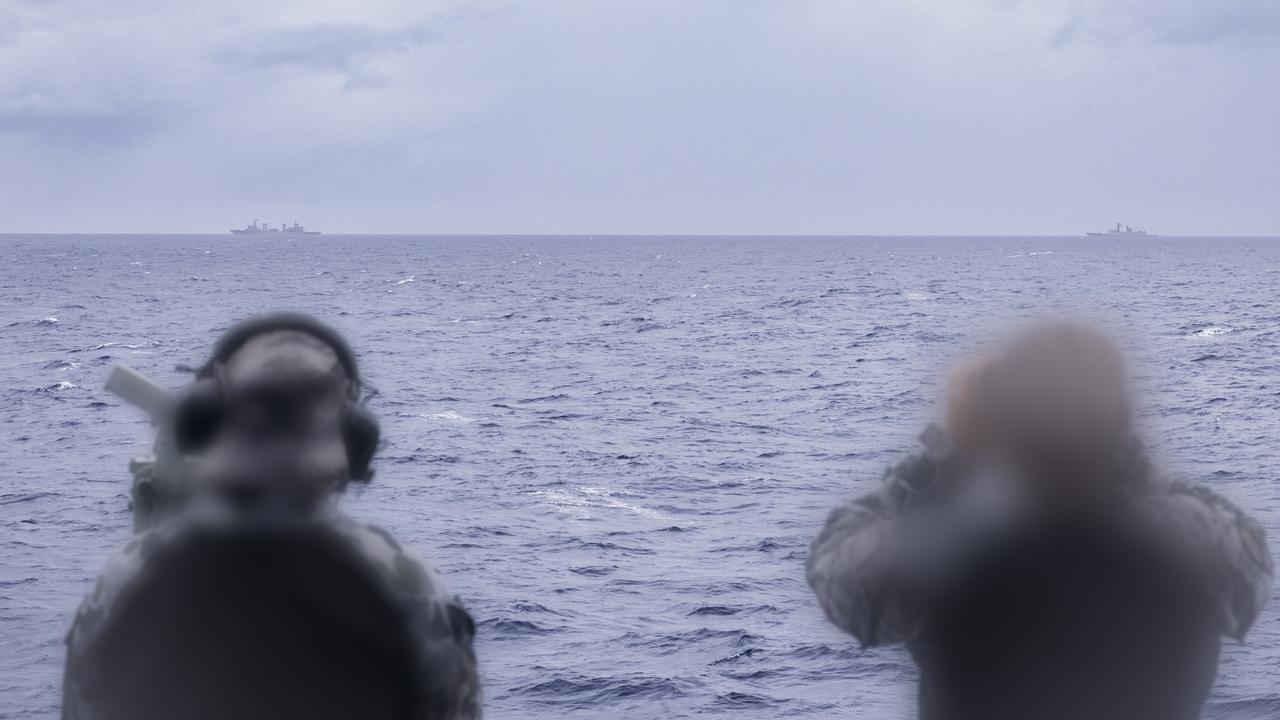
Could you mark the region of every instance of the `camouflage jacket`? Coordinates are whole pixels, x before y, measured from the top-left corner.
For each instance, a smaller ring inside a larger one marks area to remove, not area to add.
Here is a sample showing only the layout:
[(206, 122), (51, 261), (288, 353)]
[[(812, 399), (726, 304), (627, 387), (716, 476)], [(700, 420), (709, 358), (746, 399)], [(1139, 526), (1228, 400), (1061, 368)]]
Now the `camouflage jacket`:
[[(929, 588), (922, 578), (961, 553), (977, 531), (971, 523), (956, 522), (941, 489), (949, 469), (948, 454), (940, 432), (932, 426), (922, 436), (925, 448), (886, 470), (880, 488), (837, 506), (812, 544), (807, 563), (807, 579), (829, 620), (868, 646), (907, 642), (916, 637), (929, 615)], [(1262, 527), (1228, 501), (1203, 486), (1190, 481), (1158, 476), (1140, 456), (1131, 486), (1125, 489), (1134, 501), (1135, 520), (1146, 523), (1202, 572), (1212, 594), (1217, 626), (1224, 635), (1241, 641), (1271, 594), (1273, 566)]]
[[(382, 591), (405, 611), (419, 669), (414, 695), (416, 702), (415, 720), (469, 720), (481, 718), (481, 692), (473, 646), (475, 627), (470, 616), (457, 598), (448, 594), (438, 573), (383, 529), (336, 514), (321, 524), (368, 571), (364, 574), (380, 585)], [(97, 716), (92, 692), (94, 667), (88, 659), (112, 622), (113, 605), (137, 580), (153, 552), (182, 531), (182, 524), (168, 522), (134, 537), (101, 573), (92, 592), (81, 604), (66, 638), (67, 652), (63, 694), (63, 720), (92, 720)]]

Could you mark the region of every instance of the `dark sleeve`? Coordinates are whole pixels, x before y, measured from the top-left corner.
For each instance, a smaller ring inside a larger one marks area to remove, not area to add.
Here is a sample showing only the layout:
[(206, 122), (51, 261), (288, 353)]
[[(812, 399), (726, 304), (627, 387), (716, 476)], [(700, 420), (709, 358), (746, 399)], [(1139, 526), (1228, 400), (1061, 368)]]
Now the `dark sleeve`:
[(1243, 639), (1271, 595), (1274, 567), (1262, 526), (1232, 503), (1199, 483), (1179, 478), (1162, 478), (1151, 482), (1140, 504), (1146, 520), (1171, 543), (1179, 548), (1186, 559), (1208, 584), (1219, 629), (1224, 635), (1239, 640)]
[(916, 572), (924, 567), (914, 561), (930, 551), (919, 544), (923, 538), (913, 527), (916, 513), (928, 505), (940, 464), (928, 452), (909, 457), (886, 471), (880, 488), (842, 504), (831, 512), (825, 525), (812, 544), (807, 562), (807, 579), (829, 620), (860, 640), (866, 646), (903, 642), (913, 638), (924, 620), (926, 607)]
[(418, 609), (424, 613), (418, 625), (423, 634), (423, 660), (418, 681), (420, 720), (479, 720), (482, 715), (482, 695), (473, 643), (475, 634), (475, 625), (470, 615), (457, 598), (450, 597), (429, 601)]
[(418, 657), (418, 666), (415, 687), (416, 705), (415, 720), (478, 720), (482, 715), (482, 693), (474, 648), (475, 624), (459, 599), (448, 592), (439, 573), (416, 553), (403, 546), (388, 533), (378, 527), (346, 521), (339, 529), (379, 573), (393, 594), (399, 598), (408, 611)]

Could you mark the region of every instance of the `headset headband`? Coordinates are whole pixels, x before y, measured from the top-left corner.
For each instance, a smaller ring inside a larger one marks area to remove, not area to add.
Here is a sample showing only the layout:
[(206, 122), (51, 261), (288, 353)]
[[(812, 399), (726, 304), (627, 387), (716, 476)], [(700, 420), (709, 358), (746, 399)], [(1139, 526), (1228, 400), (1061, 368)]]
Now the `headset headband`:
[(254, 337), (272, 332), (283, 331), (296, 331), (312, 336), (329, 346), (335, 353), (350, 381), (350, 393), (353, 399), (360, 397), (361, 380), (357, 363), (354, 354), (346, 340), (335, 330), (312, 316), (293, 312), (278, 312), (251, 317), (235, 324), (217, 341), (211, 359), (199, 370), (199, 376), (203, 378), (212, 376), (215, 367), (224, 363)]

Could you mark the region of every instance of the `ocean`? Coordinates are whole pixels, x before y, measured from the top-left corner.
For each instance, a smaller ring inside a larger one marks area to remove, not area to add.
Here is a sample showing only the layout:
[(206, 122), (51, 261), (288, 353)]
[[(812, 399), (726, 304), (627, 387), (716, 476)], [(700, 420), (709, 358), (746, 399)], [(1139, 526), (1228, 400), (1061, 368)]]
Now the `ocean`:
[[(838, 499), (874, 488), (885, 465), (910, 449), (923, 423), (936, 415), (944, 369), (1024, 317), (1050, 312), (1097, 318), (1129, 347), (1143, 433), (1158, 459), (1247, 505), (1280, 541), (1280, 241), (1263, 239), (635, 237), (258, 237), (253, 236), (0, 236), (0, 469), (0, 719), (57, 717), (64, 635), (73, 611), (110, 553), (130, 538), (128, 460), (149, 450), (150, 430), (144, 415), (101, 390), (110, 366), (121, 362), (175, 388), (190, 378), (175, 367), (201, 363), (217, 333), (242, 316), (277, 308), (310, 311), (347, 332), (362, 362), (385, 437), (373, 483), (344, 498), (348, 513), (383, 525), (436, 564), (476, 618), (487, 715), (492, 718), (895, 718), (911, 714), (915, 677), (908, 655), (898, 648), (864, 650), (825, 621), (803, 578), (806, 546)], [(1280, 603), (1274, 598), (1245, 645), (1227, 645), (1207, 717), (1280, 718)]]

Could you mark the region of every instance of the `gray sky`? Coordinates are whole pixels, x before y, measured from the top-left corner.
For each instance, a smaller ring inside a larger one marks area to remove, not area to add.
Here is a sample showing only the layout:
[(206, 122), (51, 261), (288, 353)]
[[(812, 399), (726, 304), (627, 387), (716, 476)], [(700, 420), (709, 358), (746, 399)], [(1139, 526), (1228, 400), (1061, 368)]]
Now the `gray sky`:
[(664, 233), (1076, 233), (1120, 220), (1167, 234), (1274, 234), (1280, 225), (1280, 0), (489, 0), (401, 2), (330, 0), (235, 0), (161, 3), (150, 0), (0, 0), (0, 231), (221, 232), (257, 217), (276, 223), (295, 219), (330, 232)]

